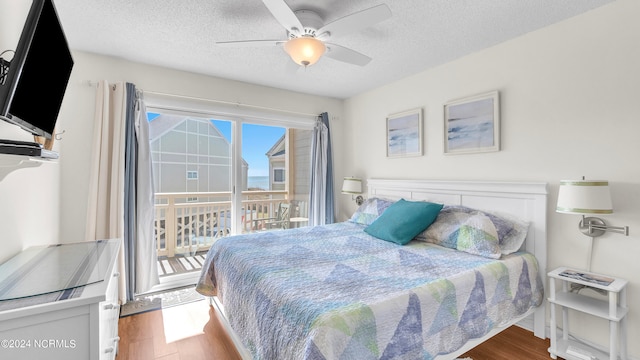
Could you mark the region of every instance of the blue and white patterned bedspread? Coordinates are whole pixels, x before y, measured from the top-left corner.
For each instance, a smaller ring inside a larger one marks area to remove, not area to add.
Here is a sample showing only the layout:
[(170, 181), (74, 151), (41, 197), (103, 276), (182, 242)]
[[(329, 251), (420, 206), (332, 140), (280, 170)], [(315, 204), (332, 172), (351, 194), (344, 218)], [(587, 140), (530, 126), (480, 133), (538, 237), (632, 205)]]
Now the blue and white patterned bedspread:
[(543, 301), (543, 285), (538, 273), (538, 263), (532, 254), (518, 253), (494, 260), (414, 240), (404, 247), (366, 235), (363, 225), (348, 222), (330, 225), (235, 236), (219, 240), (210, 249), (197, 288), (202, 294), (212, 296), (216, 292), (223, 303), (230, 324), (256, 359), (428, 359), (457, 350), (469, 339), (483, 336), (494, 327), (504, 325)]

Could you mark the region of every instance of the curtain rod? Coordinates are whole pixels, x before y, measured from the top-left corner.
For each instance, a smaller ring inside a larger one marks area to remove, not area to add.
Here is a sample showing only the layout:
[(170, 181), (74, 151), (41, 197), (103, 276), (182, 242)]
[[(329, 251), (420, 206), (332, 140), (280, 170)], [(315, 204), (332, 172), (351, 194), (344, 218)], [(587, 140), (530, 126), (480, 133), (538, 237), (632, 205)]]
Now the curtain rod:
[[(227, 105), (231, 105), (239, 107), (244, 107), (261, 110), (274, 111), (296, 115), (307, 116), (312, 116), (317, 117), (321, 114), (314, 114), (298, 112), (274, 108), (261, 106), (257, 105), (245, 104), (238, 102), (234, 102), (222, 100), (210, 99), (190, 96), (158, 92), (150, 91), (146, 91), (142, 89), (138, 89), (144, 94), (149, 94), (154, 95), (171, 97), (184, 99), (201, 101), (210, 102)], [(87, 84), (92, 87), (97, 86), (98, 82), (88, 80)]]

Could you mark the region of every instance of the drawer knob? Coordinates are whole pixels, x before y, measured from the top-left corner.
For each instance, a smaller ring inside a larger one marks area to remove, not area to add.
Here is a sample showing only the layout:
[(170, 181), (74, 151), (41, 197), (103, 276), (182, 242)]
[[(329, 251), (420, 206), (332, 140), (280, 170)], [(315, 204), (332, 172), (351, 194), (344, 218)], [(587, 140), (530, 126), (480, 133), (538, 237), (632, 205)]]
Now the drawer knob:
[(109, 303), (111, 304), (105, 304), (103, 308), (106, 310), (110, 310), (116, 308), (116, 305)]
[(106, 348), (105, 348), (104, 352), (107, 353), (111, 353), (115, 350), (114, 347), (108, 347)]
[(112, 276), (115, 277), (119, 277), (120, 275), (120, 273), (118, 272), (114, 272)]

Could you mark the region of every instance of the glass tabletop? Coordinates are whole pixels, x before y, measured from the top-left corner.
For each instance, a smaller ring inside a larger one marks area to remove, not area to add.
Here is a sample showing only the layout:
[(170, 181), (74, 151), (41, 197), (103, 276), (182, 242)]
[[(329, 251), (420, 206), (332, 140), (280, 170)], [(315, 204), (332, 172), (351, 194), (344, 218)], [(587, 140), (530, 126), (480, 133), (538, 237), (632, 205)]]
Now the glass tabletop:
[(109, 251), (113, 243), (107, 240), (85, 242), (32, 247), (23, 251), (0, 266), (0, 301), (11, 300), (67, 290), (103, 281), (109, 265)]

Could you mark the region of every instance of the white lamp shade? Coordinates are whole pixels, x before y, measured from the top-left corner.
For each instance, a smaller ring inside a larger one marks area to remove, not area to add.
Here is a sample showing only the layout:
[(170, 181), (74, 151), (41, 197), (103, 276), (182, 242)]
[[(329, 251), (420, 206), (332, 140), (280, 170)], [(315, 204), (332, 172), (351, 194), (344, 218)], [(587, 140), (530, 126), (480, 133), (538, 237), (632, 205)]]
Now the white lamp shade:
[(326, 47), (323, 42), (313, 37), (307, 37), (299, 37), (288, 40), (284, 45), (284, 49), (295, 63), (304, 66), (314, 65), (326, 51)]
[(598, 180), (561, 180), (559, 189), (557, 206), (556, 211), (560, 213), (575, 214), (608, 214), (613, 213), (612, 203), (609, 188), (608, 181)]
[(352, 177), (345, 177), (343, 182), (342, 191), (343, 194), (361, 194), (362, 192), (362, 180), (358, 178)]

